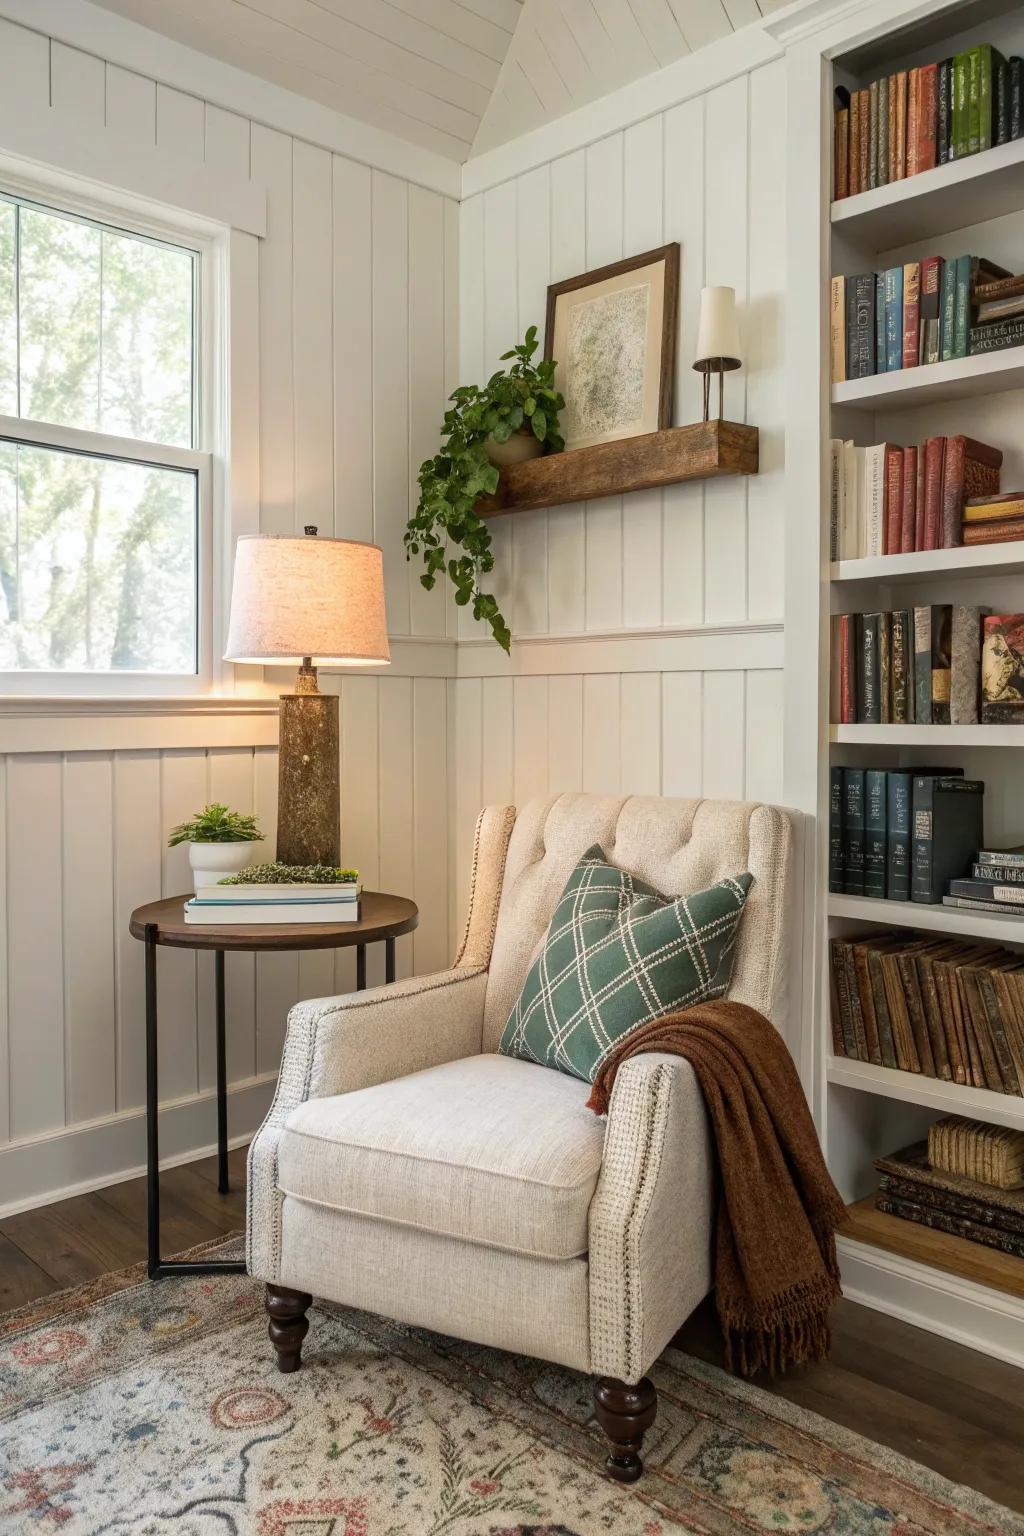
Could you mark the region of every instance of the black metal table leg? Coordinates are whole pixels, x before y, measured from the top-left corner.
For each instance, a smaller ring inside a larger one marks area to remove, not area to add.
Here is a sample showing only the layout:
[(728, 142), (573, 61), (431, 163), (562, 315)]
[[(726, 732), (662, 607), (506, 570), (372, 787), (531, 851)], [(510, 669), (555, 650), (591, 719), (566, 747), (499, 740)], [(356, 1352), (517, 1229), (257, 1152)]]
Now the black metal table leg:
[(356, 946), (356, 991), (366, 990), (366, 947), (363, 943)]
[[(156, 924), (147, 924), (145, 930), (146, 1081), (147, 1147), (147, 1195), (148, 1241), (147, 1270), (150, 1280), (175, 1275), (206, 1273), (245, 1273), (245, 1262), (235, 1260), (162, 1261), (160, 1257), (160, 1196), (159, 1185), (157, 984), (156, 959), (158, 928)], [(222, 1192), (227, 1190), (226, 1151), (226, 1098), (224, 1090), (224, 1027), (223, 952), (217, 951), (216, 958), (218, 1032), (218, 1127), (221, 1160)]]
[(216, 1064), (217, 1090), (218, 1178), (218, 1190), (220, 1194), (230, 1193), (228, 1169), (226, 1074), (226, 1018), (225, 995), (225, 955), (223, 950), (215, 950)]
[(386, 959), (385, 957), (386, 974), (385, 977), (386, 983), (392, 983), (395, 979), (396, 951), (396, 942), (394, 938), (387, 938), (385, 942)]
[(158, 1124), (157, 1001), (156, 970), (157, 925), (148, 923), (145, 930), (146, 1085), (147, 1143), (147, 1168), (148, 1274), (151, 1279), (157, 1275), (160, 1263), (159, 1167)]

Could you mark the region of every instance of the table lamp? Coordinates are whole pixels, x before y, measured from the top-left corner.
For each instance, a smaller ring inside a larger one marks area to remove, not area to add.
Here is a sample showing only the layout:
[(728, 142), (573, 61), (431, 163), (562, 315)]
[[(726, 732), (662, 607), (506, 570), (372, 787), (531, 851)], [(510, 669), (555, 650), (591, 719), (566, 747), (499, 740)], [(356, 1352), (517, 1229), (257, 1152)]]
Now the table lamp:
[(724, 373), (742, 367), (737, 320), (734, 288), (726, 286), (710, 286), (702, 288), (697, 348), (693, 368), (703, 373), (703, 418), (706, 423), (709, 418), (710, 381), (712, 373), (718, 374), (718, 420), (723, 418)]
[(237, 541), (225, 660), (245, 664), (297, 664), (296, 692), (280, 695), (277, 860), (289, 865), (340, 864), (339, 696), (319, 693), (316, 664), (375, 666), (390, 663), (385, 611), (382, 550), (374, 544), (317, 536), (316, 526), (306, 526), (305, 536), (243, 535)]

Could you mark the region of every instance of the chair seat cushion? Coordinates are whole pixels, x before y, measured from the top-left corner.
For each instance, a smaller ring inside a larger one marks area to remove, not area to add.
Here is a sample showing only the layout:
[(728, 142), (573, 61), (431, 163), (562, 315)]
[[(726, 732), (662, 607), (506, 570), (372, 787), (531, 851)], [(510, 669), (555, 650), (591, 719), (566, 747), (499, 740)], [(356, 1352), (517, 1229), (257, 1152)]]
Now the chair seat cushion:
[(278, 1186), (285, 1194), (309, 1202), (545, 1258), (568, 1259), (586, 1253), (588, 1211), (600, 1172), (605, 1124), (584, 1106), (589, 1089), (579, 1081), (495, 1053), (455, 1061), (373, 1087), (302, 1103), (289, 1115), (279, 1147)]
[(729, 987), (737, 932), (753, 877), (746, 872), (722, 879), (706, 889), (673, 899), (663, 896), (625, 870), (610, 865), (597, 844), (586, 852), (570, 877), (550, 922), (542, 949), (531, 966), (519, 999), (508, 1018), (498, 1050), (593, 1082), (605, 1058), (632, 1032), (653, 1019), (723, 995)]

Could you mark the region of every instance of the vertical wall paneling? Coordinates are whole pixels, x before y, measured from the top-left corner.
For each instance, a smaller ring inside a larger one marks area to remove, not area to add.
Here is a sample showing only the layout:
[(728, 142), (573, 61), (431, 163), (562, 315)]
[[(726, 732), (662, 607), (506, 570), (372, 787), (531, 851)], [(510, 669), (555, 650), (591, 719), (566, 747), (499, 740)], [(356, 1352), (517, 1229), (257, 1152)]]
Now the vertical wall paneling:
[[(619, 627), (623, 621), (622, 498), (613, 496), (586, 503), (586, 629), (602, 631)], [(586, 151), (586, 265), (589, 270), (621, 259), (624, 250), (623, 203), (624, 152), (621, 132), (590, 145)]]
[[(255, 123), (251, 130), (251, 165), (253, 177), (267, 189), (267, 231), (259, 246), (260, 320), (260, 531), (267, 533), (291, 533), (294, 528), (294, 397), (293, 336), (291, 304), (280, 300), (292, 292), (292, 145), (289, 137)], [(267, 301), (268, 295), (277, 295), (276, 303)]]
[(152, 145), (156, 142), (156, 88), (154, 82), (137, 73), (108, 64), (106, 69), (105, 88), (105, 125), (107, 129), (126, 136), (136, 143)]
[[(370, 889), (381, 889), (381, 809), (379, 789), (380, 761), (379, 695), (380, 685), (377, 679), (351, 674), (343, 678), (341, 701), (341, 851), (343, 863), (358, 867), (364, 885)], [(351, 951), (341, 951), (337, 957), (336, 984), (344, 992), (355, 987), (355, 963)], [(383, 967), (372, 949), (369, 976), (383, 980)]]
[[(445, 277), (444, 200), (440, 195), (415, 187), (409, 187), (409, 266), (408, 289), (409, 327), (409, 512), (415, 508), (418, 498), (418, 474), (421, 463), (436, 453), (445, 403), (444, 373)], [(444, 634), (446, 610), (452, 600), (444, 576), (429, 593), (419, 581), (420, 563), (413, 560), (406, 567), (410, 598), (410, 629), (413, 634)]]
[(515, 798), (515, 703), (513, 678), (489, 677), (481, 681), (481, 728), (482, 741), (480, 757), (481, 790), (484, 804), (511, 804)]
[(20, 105), (28, 110), (38, 110), (51, 104), (51, 59), (50, 38), (0, 17), (0, 58), (3, 62), (3, 87), (6, 98), (13, 105)]
[(156, 89), (156, 124), (157, 144), (183, 159), (201, 164), (205, 157), (205, 114), (203, 101), (191, 95), (158, 83)]
[(477, 679), (465, 678), (451, 681), (448, 688), (453, 725), (449, 736), (452, 746), (449, 762), (454, 829), (451, 875), (451, 902), (453, 951), (457, 949), (462, 937), (467, 912), (472, 866), (474, 828), (479, 809), (492, 798), (483, 791), (482, 756), (484, 741), (481, 682)]
[[(226, 1009), (226, 1062), (229, 1082), (242, 1080), (255, 1075), (255, 1011), (256, 957), (248, 954), (225, 955)], [(243, 813), (255, 812), (255, 768), (252, 748), (211, 750), (208, 761), (208, 792), (211, 800), (225, 803)], [(199, 1040), (200, 1086), (206, 1088), (215, 1085), (215, 1010), (212, 956), (200, 956), (200, 1031)], [(259, 860), (273, 855), (273, 845), (258, 844), (256, 856)]]
[(783, 717), (783, 675), (781, 670), (749, 671), (746, 675), (745, 712), (745, 765), (744, 798), (779, 804), (783, 799), (782, 738), (779, 723)]
[(702, 770), (702, 794), (741, 800), (744, 794), (745, 745), (744, 735), (746, 674), (738, 671), (705, 672), (703, 679)]
[(317, 525), (324, 534), (334, 534), (334, 451), (332, 283), (332, 174), (330, 153), (296, 140), (293, 145), (292, 187), (293, 289), (291, 303), (295, 368), (293, 405), (295, 444), (295, 533), (300, 533), (305, 525)]
[(747, 481), (748, 525), (747, 531), (748, 587), (747, 617), (754, 621), (779, 619), (783, 612), (783, 582), (785, 394), (782, 372), (785, 293), (785, 185), (785, 120), (777, 105), (784, 94), (784, 63), (780, 60), (753, 73), (750, 78), (750, 229), (757, 234), (750, 242), (748, 299), (744, 314), (743, 338), (747, 381), (747, 420), (758, 424), (760, 449), (759, 474)]
[(333, 222), (334, 432), (335, 530), (338, 536), (369, 540), (373, 539), (373, 359), (371, 170), (339, 156), (333, 156)]
[(662, 793), (672, 796), (695, 797), (703, 793), (703, 674), (698, 672), (671, 672), (662, 675)]
[(412, 682), (413, 804), (412, 825), (413, 893), (420, 910), (419, 925), (413, 937), (414, 968), (419, 974), (444, 969), (451, 960), (447, 895), (447, 867), (449, 834), (447, 783), (447, 681), (440, 678), (417, 678)]
[[(194, 1094), (198, 1088), (198, 1052), (197, 959), (194, 953), (161, 947), (158, 953), (159, 1017), (159, 1061), (161, 1098), (168, 1099)], [(163, 842), (171, 828), (189, 819), (208, 802), (206, 753), (200, 750), (167, 751), (161, 758), (161, 796), (160, 819)], [(188, 844), (162, 849), (162, 897), (184, 894), (192, 888)]]
[[(484, 193), (484, 378), (501, 366), (500, 355), (511, 348), (519, 339), (517, 263), (517, 185), (510, 180)], [(507, 622), (513, 630), (519, 628), (513, 591), (512, 516), (493, 519), (490, 528), (495, 566), (486, 579)], [(490, 631), (468, 618), (468, 634), (485, 635)]]
[[(707, 192), (705, 199), (705, 269), (709, 284), (734, 286), (741, 313), (745, 312), (748, 264), (748, 77), (742, 76), (710, 92), (706, 98), (705, 173)], [(746, 478), (727, 478), (705, 482), (705, 622), (718, 624), (746, 618)], [(746, 368), (726, 379), (726, 415), (732, 420), (745, 420)]]
[[(248, 179), (250, 168), (250, 125), (247, 119), (235, 113), (208, 103), (205, 108), (204, 145), (205, 162), (213, 169), (224, 171), (240, 180)], [(108, 99), (110, 69), (108, 65)]]
[(105, 66), (101, 59), (53, 40), (50, 49), (50, 84), (51, 102), (68, 120), (85, 123), (95, 127), (103, 127), (105, 114)]
[(408, 270), (408, 191), (406, 183), (376, 171), (372, 172), (373, 304), (374, 367), (373, 372), (373, 424), (375, 540), (384, 547), (385, 587), (389, 630), (397, 634), (409, 634), (410, 625), (408, 571), (400, 539), (408, 518), (409, 489), (408, 308), (406, 297)]
[(548, 793), (577, 792), (582, 789), (583, 769), (583, 722), (582, 677), (569, 675), (548, 677)]
[[(381, 888), (391, 891), (412, 891), (414, 883), (413, 820), (414, 787), (413, 714), (413, 680), (406, 677), (382, 678), (379, 685), (379, 737), (383, 748), (380, 753), (378, 789), (380, 829), (380, 856), (379, 877)], [(397, 941), (397, 974), (402, 977), (412, 973), (412, 936), (404, 936)], [(379, 967), (381, 945), (375, 945), (372, 952)]]
[(161, 819), (161, 764), (158, 752), (118, 752), (114, 760), (114, 879), (115, 907), (116, 1069), (116, 1107), (120, 1112), (142, 1106), (145, 1095), (145, 1042), (143, 946), (127, 932), (131, 913), (161, 893), (162, 850), (168, 832)]
[(10, 1133), (13, 1140), (60, 1128), (65, 1122), (65, 1017), (62, 916), (62, 763), (58, 754), (26, 755), (8, 758), (6, 806)]
[(622, 793), (656, 795), (661, 792), (661, 679), (658, 673), (630, 673), (622, 676), (620, 704), (620, 789)]
[[(573, 505), (556, 509), (548, 520), (548, 604), (549, 626), (552, 633), (579, 633), (586, 627), (586, 587), (580, 576), (586, 566), (587, 519), (585, 505)], [(586, 152), (581, 150), (552, 162), (550, 169), (550, 281), (555, 282), (585, 271), (587, 264), (586, 231)]]
[(514, 734), (514, 791), (516, 804), (521, 805), (530, 800), (545, 797), (548, 792), (548, 678), (531, 676), (516, 678), (514, 686), (513, 712)]
[(62, 762), (62, 859), (64, 902), (62, 918), (66, 1054), (66, 1108), (69, 1123), (88, 1120), (114, 1112), (116, 1094), (113, 856), (114, 843), (112, 758), (109, 753), (80, 753)]
[(590, 793), (617, 794), (620, 788), (620, 674), (587, 674), (583, 679), (583, 791)]
[[(532, 324), (538, 328), (538, 350), (535, 361), (543, 356), (547, 288), (550, 268), (550, 168), (544, 165), (522, 176), (516, 184), (517, 272), (518, 317), (517, 340), (521, 339)], [(549, 630), (547, 579), (547, 510), (538, 510), (511, 518), (513, 588), (516, 629), (519, 634), (543, 633)]]

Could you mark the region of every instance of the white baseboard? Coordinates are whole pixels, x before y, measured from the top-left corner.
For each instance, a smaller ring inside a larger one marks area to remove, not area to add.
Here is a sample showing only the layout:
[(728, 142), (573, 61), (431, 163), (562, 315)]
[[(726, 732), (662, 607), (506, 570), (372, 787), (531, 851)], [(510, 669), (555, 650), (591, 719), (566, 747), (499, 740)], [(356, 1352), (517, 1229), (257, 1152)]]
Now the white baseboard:
[[(146, 1172), (145, 1111), (142, 1107), (81, 1125), (0, 1146), (0, 1188), (7, 1197), (0, 1205), (1, 1218), (137, 1177)], [(210, 1155), (215, 1151), (215, 1092), (208, 1090), (160, 1106), (160, 1167), (169, 1168)], [(273, 1072), (228, 1086), (228, 1122), (232, 1148), (247, 1143), (263, 1120), (272, 1098), (277, 1074)]]
[(1024, 1298), (1020, 1298), (841, 1236), (837, 1241), (844, 1297), (1024, 1369)]

